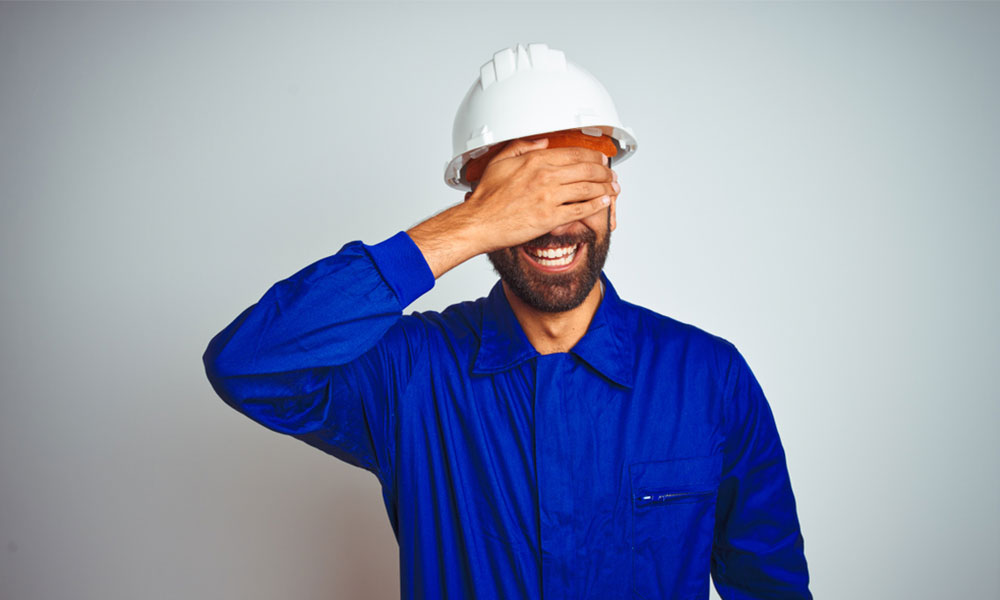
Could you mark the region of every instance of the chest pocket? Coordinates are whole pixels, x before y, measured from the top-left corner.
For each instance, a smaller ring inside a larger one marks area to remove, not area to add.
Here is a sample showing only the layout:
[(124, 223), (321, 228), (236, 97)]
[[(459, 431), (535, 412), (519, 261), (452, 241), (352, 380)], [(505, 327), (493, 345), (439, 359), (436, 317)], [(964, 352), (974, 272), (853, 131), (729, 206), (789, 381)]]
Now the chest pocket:
[(637, 597), (647, 600), (662, 599), (691, 600), (708, 598), (711, 549), (714, 530), (716, 499), (721, 476), (722, 454), (703, 457), (683, 458), (663, 461), (634, 463), (629, 466), (632, 500), (632, 569), (633, 591)]

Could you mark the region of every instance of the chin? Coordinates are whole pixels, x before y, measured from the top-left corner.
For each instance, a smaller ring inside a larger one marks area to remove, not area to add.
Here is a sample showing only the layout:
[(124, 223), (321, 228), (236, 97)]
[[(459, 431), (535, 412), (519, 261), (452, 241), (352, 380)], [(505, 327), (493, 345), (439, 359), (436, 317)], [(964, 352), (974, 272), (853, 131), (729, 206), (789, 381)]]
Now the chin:
[(573, 310), (582, 304), (598, 281), (605, 262), (611, 235), (605, 235), (602, 240), (596, 240), (596, 236), (591, 231), (589, 235), (577, 236), (590, 239), (564, 239), (543, 237), (523, 245), (490, 253), (488, 257), (495, 270), (507, 287), (524, 303), (541, 312), (556, 313)]

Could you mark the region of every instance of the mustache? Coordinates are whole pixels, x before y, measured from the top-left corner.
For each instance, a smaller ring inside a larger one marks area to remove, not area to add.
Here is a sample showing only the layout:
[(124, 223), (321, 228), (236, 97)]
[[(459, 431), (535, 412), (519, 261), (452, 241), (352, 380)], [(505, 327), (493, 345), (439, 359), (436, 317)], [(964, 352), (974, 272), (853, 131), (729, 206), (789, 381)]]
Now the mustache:
[(546, 234), (520, 245), (524, 247), (536, 247), (540, 248), (576, 245), (580, 243), (588, 243), (592, 244), (596, 243), (596, 233), (589, 229), (585, 231), (575, 234), (568, 234), (558, 235)]

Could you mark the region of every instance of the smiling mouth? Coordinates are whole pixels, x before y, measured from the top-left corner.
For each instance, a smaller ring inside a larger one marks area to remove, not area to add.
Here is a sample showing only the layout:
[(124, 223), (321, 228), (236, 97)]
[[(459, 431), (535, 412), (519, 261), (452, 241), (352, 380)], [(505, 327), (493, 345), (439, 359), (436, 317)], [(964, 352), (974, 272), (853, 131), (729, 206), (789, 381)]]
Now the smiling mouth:
[(559, 270), (574, 263), (579, 251), (583, 247), (583, 243), (556, 247), (537, 248), (539, 247), (523, 247), (522, 252), (531, 259), (532, 262), (548, 270)]

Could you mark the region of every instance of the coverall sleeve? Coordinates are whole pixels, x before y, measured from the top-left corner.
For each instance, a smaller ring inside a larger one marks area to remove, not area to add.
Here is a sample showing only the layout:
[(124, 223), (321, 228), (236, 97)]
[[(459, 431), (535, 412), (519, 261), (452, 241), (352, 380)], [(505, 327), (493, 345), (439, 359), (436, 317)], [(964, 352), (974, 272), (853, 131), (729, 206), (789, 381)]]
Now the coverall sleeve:
[(804, 545), (784, 453), (769, 405), (753, 373), (740, 353), (733, 348), (733, 356), (727, 379), (728, 402), (725, 411), (727, 436), (717, 508), (711, 570), (716, 589), (723, 600), (811, 600)]
[(434, 285), (434, 277), (420, 251), (406, 233), (402, 232), (373, 247), (357, 242), (348, 243), (338, 253), (315, 262), (275, 285), (210, 341), (202, 359), (212, 387), (226, 403), (253, 420), (277, 432), (286, 433), (354, 465), (375, 473), (385, 486), (392, 478), (395, 406), (425, 348), (425, 329), (417, 316), (402, 317), (402, 309)]

